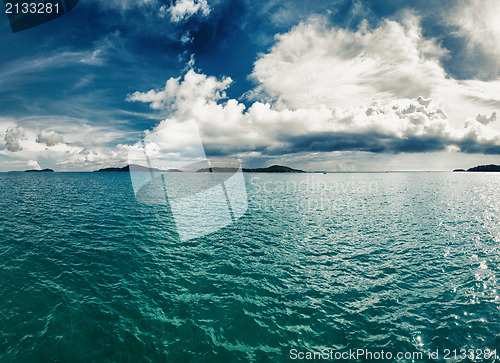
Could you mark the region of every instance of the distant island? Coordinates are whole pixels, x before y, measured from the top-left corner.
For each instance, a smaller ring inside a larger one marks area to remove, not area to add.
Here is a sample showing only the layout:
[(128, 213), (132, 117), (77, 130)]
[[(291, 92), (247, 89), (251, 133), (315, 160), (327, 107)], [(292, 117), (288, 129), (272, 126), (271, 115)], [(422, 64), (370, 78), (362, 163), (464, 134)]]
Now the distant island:
[(133, 172), (181, 172), (181, 170), (175, 169), (162, 170), (162, 169), (144, 167), (139, 165), (132, 164), (121, 168), (112, 167), (110, 168), (105, 168), (94, 171), (95, 172), (130, 172), (131, 167)]
[[(264, 168), (257, 168), (253, 169), (243, 168), (243, 172), (248, 173), (306, 173), (305, 171), (291, 168), (289, 167), (278, 165), (274, 165)], [(239, 168), (223, 167), (215, 167), (211, 168), (205, 168), (197, 170), (198, 174), (200, 172), (236, 172)]]
[(490, 165), (481, 165), (471, 168), (467, 169), (467, 172), (500, 172), (500, 165), (488, 164)]
[(481, 165), (470, 168), (466, 170), (464, 169), (454, 169), (453, 172), (500, 172), (500, 165), (490, 164), (488, 165)]
[(51, 173), (55, 171), (51, 169), (46, 169), (38, 170), (34, 169), (32, 170), (26, 170), (23, 172), (30, 173), (45, 173), (49, 172)]
[(243, 172), (256, 173), (306, 173), (306, 171), (291, 168), (286, 166), (276, 165), (272, 165), (272, 166), (264, 168), (248, 169), (243, 168)]

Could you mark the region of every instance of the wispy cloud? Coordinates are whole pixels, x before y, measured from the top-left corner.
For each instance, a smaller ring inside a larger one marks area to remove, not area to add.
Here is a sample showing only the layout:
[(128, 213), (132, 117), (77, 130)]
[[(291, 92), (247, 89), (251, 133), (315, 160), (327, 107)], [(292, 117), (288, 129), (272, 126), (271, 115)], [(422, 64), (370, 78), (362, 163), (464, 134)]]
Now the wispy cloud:
[(19, 60), (5, 66), (5, 70), (0, 73), (0, 85), (8, 87), (8, 83), (11, 82), (14, 77), (27, 75), (39, 72), (49, 68), (63, 67), (71, 63), (85, 62), (87, 60), (92, 58), (93, 52), (63, 52), (53, 55), (39, 58)]
[(473, 67), (468, 67), (469, 72), (474, 74), (477, 77), (484, 80), (492, 80), (497, 79), (500, 74), (500, 23), (498, 20), (498, 14), (500, 14), (500, 2), (493, 0), (485, 0), (481, 1), (467, 0), (454, 2), (452, 7), (443, 11), (444, 22), (452, 28), (452, 35), (464, 39), (466, 43), (465, 51), (462, 55), (461, 59), (457, 59), (458, 63), (467, 62), (471, 62)]

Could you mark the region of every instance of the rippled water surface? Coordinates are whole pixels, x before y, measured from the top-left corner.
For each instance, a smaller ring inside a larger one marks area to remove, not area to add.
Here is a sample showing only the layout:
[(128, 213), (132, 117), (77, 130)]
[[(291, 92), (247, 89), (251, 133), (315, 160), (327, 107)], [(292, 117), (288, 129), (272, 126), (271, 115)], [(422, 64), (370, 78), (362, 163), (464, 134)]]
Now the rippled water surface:
[(92, 173), (8, 174), (0, 174), (0, 361), (51, 362), (127, 361), (134, 362), (185, 362), (289, 361), (291, 349), (306, 351), (362, 349), (410, 352), (424, 352), (437, 349), (500, 348), (500, 305), (498, 276), (500, 272), (500, 173), (287, 174), (245, 174), (249, 203), (248, 212), (234, 224), (204, 237), (180, 243), (172, 216), (166, 206), (148, 206), (136, 202), (128, 173)]

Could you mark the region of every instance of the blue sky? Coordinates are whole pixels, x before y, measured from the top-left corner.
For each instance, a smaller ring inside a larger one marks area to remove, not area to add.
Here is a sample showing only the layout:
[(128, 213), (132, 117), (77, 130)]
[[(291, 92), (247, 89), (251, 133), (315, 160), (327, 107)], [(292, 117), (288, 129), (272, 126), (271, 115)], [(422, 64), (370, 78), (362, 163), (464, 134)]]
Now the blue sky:
[(348, 171), (399, 170), (446, 170), (486, 163), (500, 163), (500, 134), (496, 113), (500, 108), (500, 26), (497, 20), (500, 13), (500, 4), (494, 0), (425, 2), (417, 1), (311, 1), (108, 0), (82, 0), (68, 14), (34, 28), (12, 34), (6, 14), (0, 20), (0, 171), (47, 167), (60, 171), (87, 170), (127, 164), (128, 151), (146, 134), (178, 122), (195, 120), (207, 153), (240, 158), (246, 166), (263, 166), (277, 163), (312, 170)]

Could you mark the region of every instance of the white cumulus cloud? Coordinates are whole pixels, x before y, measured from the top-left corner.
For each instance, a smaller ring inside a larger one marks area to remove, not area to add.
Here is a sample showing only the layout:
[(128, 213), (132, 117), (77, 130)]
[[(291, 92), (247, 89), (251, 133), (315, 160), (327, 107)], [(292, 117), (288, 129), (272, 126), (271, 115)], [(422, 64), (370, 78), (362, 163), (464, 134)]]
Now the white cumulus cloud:
[[(343, 151), (355, 151), (392, 154), (443, 151), (453, 148), (467, 152), (500, 153), (500, 133), (472, 119), (468, 119), (461, 127), (454, 127), (449, 121), (446, 111), (430, 99), (420, 96), (410, 99), (381, 100), (362, 107), (343, 108), (327, 104), (311, 104), (306, 107), (294, 108), (285, 107), (281, 104), (273, 104), (256, 101), (247, 109), (245, 105), (234, 99), (224, 99), (224, 92), (230, 84), (230, 79), (218, 79), (190, 70), (185, 76), (168, 80), (164, 89), (134, 93), (128, 100), (146, 102), (155, 108), (164, 108), (170, 110), (170, 117), (159, 124), (153, 132), (173, 123), (191, 120), (196, 121), (208, 154), (265, 157), (303, 153)], [(178, 139), (181, 144), (186, 135), (179, 135)]]
[[(100, 126), (91, 125), (84, 120), (62, 117), (52, 116), (48, 117), (36, 117), (17, 120), (0, 118), (0, 131), (5, 133), (4, 146), (0, 148), (0, 171), (25, 170), (27, 165), (36, 168), (35, 161), (44, 166), (58, 171), (91, 171), (102, 167), (126, 165), (129, 146), (115, 141), (124, 136), (124, 131), (110, 125)], [(48, 121), (58, 130), (64, 130), (64, 133), (44, 130)]]
[(192, 16), (200, 12), (202, 16), (208, 16), (211, 10), (206, 0), (178, 0), (169, 7), (165, 6), (165, 5), (160, 8), (160, 16), (170, 15), (170, 20), (175, 23), (177, 23), (188, 19)]
[(422, 37), (417, 18), (408, 15), (403, 24), (394, 21), (386, 20), (378, 27), (370, 30), (365, 22), (356, 32), (340, 28), (330, 28), (323, 18), (314, 18), (293, 28), (290, 32), (277, 36), (277, 41), (269, 53), (263, 54), (256, 63), (252, 75), (258, 82), (260, 90), (292, 107), (301, 107), (321, 104), (346, 108), (360, 106), (373, 99), (414, 98), (421, 96), (429, 97), (437, 85), (445, 79), (446, 75), (438, 60), (448, 52), (438, 46), (433, 40)]
[(30, 168), (34, 170), (40, 170), (42, 169), (38, 162), (35, 160), (29, 160), (27, 163)]

